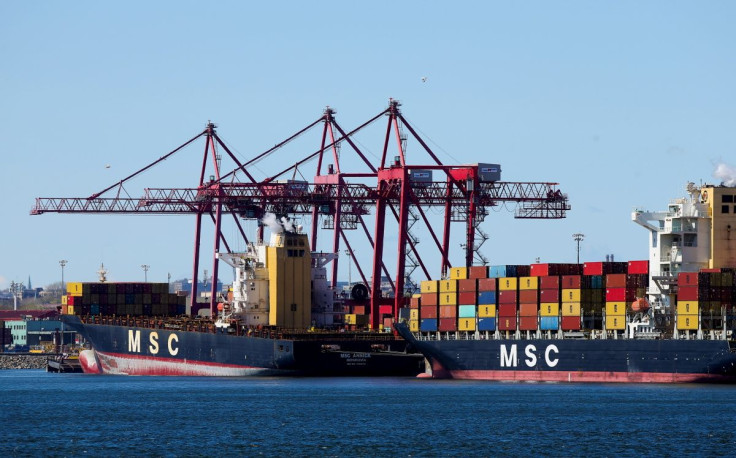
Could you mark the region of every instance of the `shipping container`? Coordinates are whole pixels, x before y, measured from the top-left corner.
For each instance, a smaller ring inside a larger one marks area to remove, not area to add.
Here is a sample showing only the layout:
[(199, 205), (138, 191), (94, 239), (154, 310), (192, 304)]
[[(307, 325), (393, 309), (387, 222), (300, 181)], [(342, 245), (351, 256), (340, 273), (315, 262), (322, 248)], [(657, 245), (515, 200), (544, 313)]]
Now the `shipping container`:
[(518, 280), (518, 290), (538, 290), (538, 277), (527, 276), (525, 277), (520, 277)]
[(498, 279), (498, 290), (503, 291), (516, 291), (518, 288), (518, 278), (514, 277), (502, 277)]
[(606, 314), (606, 321), (605, 325), (608, 330), (625, 330), (626, 326), (626, 315), (610, 315)]
[(677, 284), (680, 286), (697, 286), (698, 284), (699, 277), (698, 273), (692, 272), (679, 272), (677, 279)]
[(699, 301), (682, 301), (678, 300), (676, 305), (677, 315), (688, 315), (693, 314), (697, 315), (699, 312)]
[(456, 305), (458, 297), (456, 292), (441, 292), (439, 295), (439, 306), (448, 305)]
[(457, 331), (457, 318), (440, 318), (438, 325), (438, 330), (443, 332), (452, 331)]
[(477, 279), (459, 279), (458, 282), (458, 291), (463, 292), (477, 292)]
[(458, 310), (457, 306), (453, 305), (439, 305), (439, 319), (448, 318), (457, 318), (457, 314)]
[(450, 270), (450, 279), (456, 279), (454, 280), (463, 279), (467, 279), (468, 277), (468, 268), (466, 267), (452, 267)]
[(415, 321), (411, 320), (410, 322), (409, 320), (409, 328), (411, 332), (419, 332), (420, 330), (420, 328), (419, 321)]
[(458, 318), (475, 318), (476, 316), (476, 309), (475, 305), (459, 305), (457, 314)]
[(494, 291), (485, 291), (483, 292), (479, 292), (477, 300), (478, 304), (497, 304), (497, 293)]
[(649, 260), (639, 260), (637, 261), (628, 261), (627, 274), (649, 274)]
[(555, 331), (559, 329), (559, 318), (557, 317), (545, 316), (540, 318), (540, 329), (544, 331)]
[(466, 318), (460, 317), (458, 320), (458, 330), (461, 331), (475, 331), (476, 329), (476, 320), (473, 316), (473, 318)]
[(453, 292), (457, 292), (457, 286), (458, 280), (440, 280), (439, 283), (439, 292), (442, 293)]
[(435, 293), (439, 292), (439, 282), (435, 280), (431, 280), (427, 281), (422, 281), (420, 284), (420, 290), (422, 294), (429, 293)]
[(615, 302), (626, 301), (626, 288), (607, 288), (605, 298), (607, 302)]
[(561, 294), (561, 302), (581, 302), (581, 289), (562, 289)]
[(539, 295), (540, 302), (559, 302), (560, 298), (560, 289), (541, 289)]
[(561, 311), (562, 317), (571, 316), (581, 316), (581, 303), (575, 302), (566, 302), (562, 304)]
[(499, 304), (502, 303), (511, 303), (515, 304), (518, 303), (518, 298), (517, 291), (513, 290), (503, 290), (498, 292), (497, 299)]
[(379, 305), (379, 315), (393, 315), (393, 305)]
[(473, 292), (459, 292), (457, 302), (460, 305), (475, 305), (477, 301), (477, 293)]
[(499, 317), (511, 317), (511, 316), (515, 317), (517, 315), (517, 311), (516, 304), (500, 304), (497, 306)]
[(572, 331), (581, 329), (581, 321), (580, 316), (564, 316), (563, 314), (561, 321), (561, 329), (564, 331)]
[(473, 279), (477, 279), (488, 278), (488, 266), (469, 266), (468, 278)]
[(428, 318), (424, 319), (423, 317), (420, 322), (420, 331), (426, 332), (437, 331), (438, 329), (438, 322), (437, 318)]
[(477, 327), (479, 331), (496, 331), (496, 318), (492, 317), (488, 317), (486, 318), (479, 318)]
[(482, 278), (477, 280), (477, 287), (478, 291), (497, 291), (497, 284), (498, 278)]
[(496, 315), (496, 305), (478, 305), (478, 317), (483, 318), (495, 317)]
[(540, 290), (549, 289), (559, 289), (561, 282), (561, 277), (557, 276), (541, 276), (539, 282)]
[(538, 319), (536, 315), (532, 316), (519, 316), (519, 330), (524, 331), (533, 331), (538, 329)]
[(535, 304), (539, 302), (538, 292), (535, 288), (535, 290), (522, 290), (518, 291), (518, 303), (533, 303)]
[(538, 316), (538, 307), (536, 303), (520, 303), (519, 306), (519, 316)]
[(583, 264), (583, 275), (600, 275), (615, 274), (626, 273), (628, 266), (628, 262), (587, 262)]
[(559, 315), (559, 303), (553, 303), (545, 302), (540, 304), (540, 315), (543, 316), (555, 316), (555, 317)]
[(561, 277), (561, 288), (566, 289), (582, 289), (582, 277), (579, 275), (566, 275)]
[(691, 315), (681, 314), (683, 315), (678, 314), (676, 320), (676, 325), (678, 330), (697, 330), (699, 322), (698, 321), (698, 315)]
[(684, 286), (680, 285), (682, 286), (678, 286), (677, 297), (678, 301), (695, 301), (699, 300), (699, 295), (698, 286)]
[(433, 306), (421, 305), (419, 311), (420, 319), (435, 319), (439, 317), (439, 313), (438, 306)]
[(622, 316), (626, 314), (626, 302), (606, 302), (605, 306), (606, 316)]
[(421, 306), (423, 306), (427, 305), (434, 306), (439, 305), (439, 300), (438, 293), (428, 293), (430, 294), (423, 293), (422, 295), (421, 302)]
[(501, 331), (514, 331), (517, 329), (517, 325), (516, 316), (499, 316), (498, 321), (498, 329)]

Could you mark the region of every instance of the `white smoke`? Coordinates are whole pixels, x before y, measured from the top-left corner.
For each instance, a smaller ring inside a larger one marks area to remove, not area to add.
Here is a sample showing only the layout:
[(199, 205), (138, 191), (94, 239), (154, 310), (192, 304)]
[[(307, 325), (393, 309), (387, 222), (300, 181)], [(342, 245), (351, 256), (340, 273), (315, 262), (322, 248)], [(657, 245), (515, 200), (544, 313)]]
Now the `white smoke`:
[(281, 219), (281, 223), (284, 229), (289, 232), (294, 232), (294, 226), (292, 222), (287, 218), (286, 217), (282, 217)]
[(271, 213), (266, 213), (261, 221), (263, 225), (267, 226), (272, 233), (277, 234), (283, 232), (284, 228), (279, 222), (275, 214)]
[(716, 167), (713, 176), (722, 182), (725, 186), (736, 186), (736, 168), (733, 167), (724, 163), (720, 163), (716, 165)]

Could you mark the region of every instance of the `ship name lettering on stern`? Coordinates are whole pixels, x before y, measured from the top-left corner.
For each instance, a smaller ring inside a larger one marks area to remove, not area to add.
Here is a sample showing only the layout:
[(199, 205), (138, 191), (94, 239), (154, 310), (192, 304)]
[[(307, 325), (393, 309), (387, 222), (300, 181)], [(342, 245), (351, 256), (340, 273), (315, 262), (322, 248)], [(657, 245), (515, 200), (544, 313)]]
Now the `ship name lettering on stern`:
[[(516, 344), (512, 344), (508, 349), (506, 345), (500, 345), (500, 363), (501, 367), (518, 367), (518, 353)], [(535, 345), (529, 343), (524, 350), (524, 355), (527, 357), (524, 361), (525, 365), (530, 368), (536, 366), (539, 358), (536, 353), (537, 350)], [(559, 358), (555, 357), (553, 359), (551, 353), (559, 354), (559, 350), (556, 345), (548, 345), (544, 352), (544, 362), (549, 367), (554, 367), (559, 363)]]

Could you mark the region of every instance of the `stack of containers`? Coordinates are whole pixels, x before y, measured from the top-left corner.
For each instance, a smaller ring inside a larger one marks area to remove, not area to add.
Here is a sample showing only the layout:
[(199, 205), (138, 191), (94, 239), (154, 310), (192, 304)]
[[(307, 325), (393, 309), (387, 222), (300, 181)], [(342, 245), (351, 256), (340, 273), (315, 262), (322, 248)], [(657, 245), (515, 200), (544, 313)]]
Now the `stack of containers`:
[(734, 307), (736, 300), (736, 281), (734, 273), (734, 269), (724, 268), (722, 271), (722, 291), (721, 299), (724, 312), (726, 315), (728, 329), (732, 329), (736, 328), (736, 317), (734, 313)]
[(575, 331), (581, 329), (581, 317), (582, 275), (566, 275), (561, 277), (561, 286), (563, 293), (563, 298), (561, 310), (561, 329), (564, 331)]
[(538, 277), (534, 276), (524, 276), (518, 278), (518, 288), (519, 330), (524, 331), (536, 331), (538, 328), (539, 302), (538, 287)]
[(498, 317), (498, 329), (501, 331), (513, 331), (517, 330), (518, 283), (518, 277), (499, 277), (497, 285)]
[(63, 310), (64, 314), (87, 315), (123, 315), (146, 316), (165, 316), (182, 315), (185, 311), (185, 297), (180, 298), (176, 295), (168, 292), (168, 283), (96, 283), (68, 282), (67, 287), (67, 294), (62, 297)]
[(540, 289), (539, 293), (540, 301), (540, 329), (543, 331), (555, 331), (559, 329), (560, 291), (561, 282), (560, 281), (560, 276), (556, 275), (548, 275), (539, 277), (539, 285)]
[(413, 294), (410, 299), (410, 303), (409, 308), (410, 309), (409, 316), (409, 327), (411, 332), (419, 332), (419, 310), (421, 299), (421, 294)]
[(722, 292), (722, 278), (721, 269), (703, 269), (699, 272), (707, 277), (707, 300), (699, 300), (699, 306), (701, 313), (701, 329), (718, 329), (722, 327), (722, 313), (721, 308), (722, 302), (721, 298)]
[(439, 317), (438, 330), (444, 332), (457, 330), (458, 307), (457, 304), (457, 284), (458, 280), (441, 280), (439, 283)]
[(457, 280), (458, 288), (458, 330), (463, 331), (476, 331), (476, 326), (477, 284), (478, 280), (474, 278), (463, 278)]
[(595, 274), (587, 274), (584, 270), (584, 274), (581, 279), (581, 314), (583, 318), (583, 329), (601, 330), (603, 322), (603, 310), (605, 302), (604, 276)]
[(607, 330), (625, 330), (626, 324), (626, 306), (628, 293), (626, 288), (627, 274), (624, 273), (610, 274), (605, 275), (606, 291), (605, 325)]
[(435, 280), (423, 281), (420, 284), (421, 297), (419, 305), (420, 331), (424, 332), (437, 331), (438, 327), (439, 286), (439, 282)]
[(496, 331), (497, 289), (497, 278), (479, 278), (477, 281), (478, 327), (478, 331)]
[(697, 330), (699, 322), (699, 305), (701, 287), (705, 294), (705, 284), (708, 277), (702, 274), (693, 272), (679, 272), (677, 282), (678, 287), (676, 313), (677, 312), (676, 324), (678, 330)]

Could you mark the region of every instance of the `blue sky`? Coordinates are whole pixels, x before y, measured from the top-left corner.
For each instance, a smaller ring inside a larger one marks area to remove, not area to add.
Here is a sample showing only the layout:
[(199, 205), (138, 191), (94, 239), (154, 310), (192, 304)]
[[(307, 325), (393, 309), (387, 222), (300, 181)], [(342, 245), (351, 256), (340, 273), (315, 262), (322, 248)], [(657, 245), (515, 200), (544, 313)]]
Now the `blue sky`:
[[(60, 280), (59, 259), (66, 259), (65, 280), (91, 281), (103, 261), (114, 281), (143, 281), (142, 263), (150, 265), (149, 282), (191, 276), (194, 230), (193, 216), (28, 215), (36, 197), (85, 197), (103, 189), (173, 149), (202, 130), (209, 119), (218, 124), (218, 133), (244, 160), (262, 152), (319, 117), (326, 105), (336, 108), (338, 123), (349, 130), (383, 110), (391, 97), (402, 101), (402, 112), (446, 164), (502, 163), (504, 181), (558, 182), (573, 206), (565, 220), (514, 220), (512, 209), (492, 213), (482, 227), (491, 237), (482, 249), (493, 265), (576, 261), (573, 233), (582, 232), (581, 261), (599, 261), (611, 253), (619, 260), (647, 258), (647, 233), (630, 219), (631, 209), (663, 210), (671, 198), (683, 196), (686, 182), (719, 182), (712, 174), (720, 162), (736, 167), (736, 39), (734, 2), (608, 1), (368, 2), (37, 2), (0, 3), (0, 133), (2, 137), (0, 255), (0, 289), (13, 280), (41, 286)], [(194, 187), (197, 183), (202, 143), (126, 185), (126, 192), (138, 198), (146, 187)], [(280, 156), (259, 163), (253, 174), (263, 176), (316, 150), (320, 134), (315, 131)], [(373, 156), (380, 155), (384, 124), (358, 141)], [(432, 275), (439, 275), (439, 261), (428, 234), (418, 233)], [(203, 235), (200, 270), (211, 267), (212, 234), (208, 226)], [(368, 243), (356, 237), (352, 243), (365, 268), (369, 268)], [(407, 146), (410, 163), (430, 163), (415, 141)], [(454, 226), (453, 263), (460, 266), (462, 226)], [(328, 235), (321, 235), (320, 249), (329, 250)], [(342, 279), (347, 277), (347, 263), (341, 263)], [(388, 245), (396, 242), (389, 230)], [(229, 282), (227, 268), (221, 279)]]

